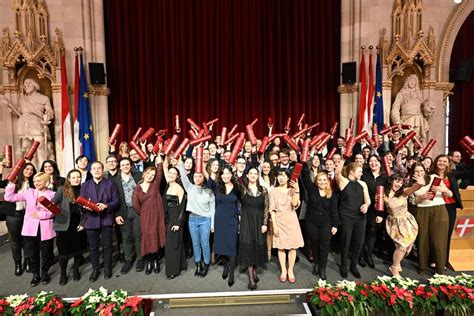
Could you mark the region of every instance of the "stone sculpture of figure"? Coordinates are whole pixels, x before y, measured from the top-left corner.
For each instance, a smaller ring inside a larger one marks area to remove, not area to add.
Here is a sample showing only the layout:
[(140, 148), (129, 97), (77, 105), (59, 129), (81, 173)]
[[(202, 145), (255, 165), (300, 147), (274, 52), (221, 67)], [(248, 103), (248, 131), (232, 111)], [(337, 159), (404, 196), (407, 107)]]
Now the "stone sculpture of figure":
[(391, 118), (392, 124), (404, 124), (411, 125), (413, 129), (417, 134), (420, 140), (425, 145), (428, 139), (429, 127), (429, 121), (434, 113), (434, 107), (430, 104), (429, 100), (422, 100), (422, 94), (419, 87), (418, 77), (414, 74), (411, 74), (406, 80), (403, 87), (396, 96), (395, 100), (392, 106), (391, 113)]
[(45, 160), (51, 157), (52, 151), (48, 143), (51, 143), (51, 136), (48, 127), (54, 117), (54, 111), (51, 105), (49, 97), (44, 95), (39, 92), (39, 85), (34, 79), (26, 79), (23, 86), (24, 90), (24, 94), (20, 98), (18, 106), (14, 106), (7, 98), (3, 97), (3, 103), (8, 106), (11, 112), (18, 117), (18, 123), (16, 127), (20, 143), (20, 150), (23, 156), (30, 147), (33, 140), (41, 142), (36, 154), (36, 163), (40, 163)]

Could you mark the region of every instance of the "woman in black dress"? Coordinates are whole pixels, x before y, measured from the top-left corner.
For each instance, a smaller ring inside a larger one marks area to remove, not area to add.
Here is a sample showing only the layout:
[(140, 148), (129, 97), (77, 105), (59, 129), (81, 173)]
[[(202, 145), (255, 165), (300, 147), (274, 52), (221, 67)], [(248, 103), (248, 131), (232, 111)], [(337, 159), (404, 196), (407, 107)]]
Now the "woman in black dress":
[[(174, 167), (170, 167), (169, 169), (165, 168), (165, 176), (167, 183), (166, 192), (163, 199), (167, 229), (165, 251), (165, 273), (168, 279), (172, 279), (179, 275), (181, 271), (187, 269), (187, 265), (185, 251), (183, 242), (184, 228), (186, 217), (185, 212), (187, 199), (186, 194), (179, 182), (180, 180), (180, 175), (178, 170)], [(167, 158), (164, 163), (167, 165)]]
[(74, 257), (73, 272), (73, 280), (76, 281), (80, 280), (80, 275), (79, 268), (82, 264), (84, 260), (83, 255), (87, 248), (87, 239), (83, 224), (83, 217), (80, 206), (74, 202), (80, 194), (82, 173), (78, 170), (73, 168), (68, 174), (64, 186), (59, 187), (52, 201), (60, 207), (61, 213), (56, 216), (54, 222), (54, 228), (57, 234), (56, 239), (56, 243), (59, 255), (60, 275), (59, 285), (64, 285), (68, 282), (67, 271), (68, 261), (70, 257)]
[(240, 228), (239, 253), (239, 262), (242, 266), (246, 266), (248, 270), (248, 276), (249, 280), (248, 289), (255, 290), (259, 280), (257, 276), (257, 267), (262, 266), (267, 262), (266, 241), (266, 234), (269, 214), (268, 210), (269, 206), (269, 202), (267, 190), (262, 187), (259, 183), (259, 170), (255, 167), (251, 167), (244, 178), (244, 185), (241, 191), (241, 198), (242, 204)]

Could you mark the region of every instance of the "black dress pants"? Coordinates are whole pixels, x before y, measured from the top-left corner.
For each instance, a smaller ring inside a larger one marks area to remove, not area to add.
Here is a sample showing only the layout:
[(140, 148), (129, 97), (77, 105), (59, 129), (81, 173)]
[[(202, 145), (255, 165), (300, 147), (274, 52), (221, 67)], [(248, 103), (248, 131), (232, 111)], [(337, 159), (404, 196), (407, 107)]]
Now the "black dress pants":
[(364, 241), (365, 232), (366, 228), (366, 217), (352, 218), (344, 216), (341, 216), (341, 258), (341, 266), (347, 267), (349, 255), (349, 250), (351, 254), (351, 264), (356, 266), (358, 259), (362, 245)]
[[(29, 236), (24, 236), (25, 247), (25, 251), (26, 255), (30, 260), (31, 269), (33, 273), (39, 273), (41, 268), (42, 275), (43, 274), (47, 273), (53, 262), (54, 258), (54, 238), (47, 240), (41, 240), (41, 236), (40, 229), (38, 229), (38, 235), (33, 237)], [(41, 261), (39, 260), (41, 255)]]
[(449, 219), (448, 234), (447, 253), (447, 260), (446, 264), (448, 264), (449, 263), (449, 259), (450, 249), (451, 238), (454, 228), (457, 214), (457, 210), (455, 204), (453, 203), (451, 204), (445, 204)]
[(307, 238), (310, 240), (311, 245), (314, 259), (314, 263), (318, 264), (319, 268), (326, 268), (332, 235), (331, 232), (331, 226), (329, 218), (327, 221), (322, 220), (317, 223), (313, 223), (307, 219), (305, 222), (305, 229)]
[(6, 225), (8, 229), (10, 236), (10, 244), (13, 258), (15, 262), (21, 262), (22, 258), (22, 250), (24, 246), (24, 242), (23, 237), (21, 234), (23, 224), (24, 216), (24, 211), (15, 211), (15, 214), (6, 216)]
[(99, 250), (100, 242), (102, 242), (103, 249), (104, 255), (104, 268), (112, 270), (112, 242), (113, 226), (105, 226), (98, 229), (86, 229), (88, 240), (90, 254), (90, 258), (93, 270), (99, 270), (99, 258), (100, 260)]

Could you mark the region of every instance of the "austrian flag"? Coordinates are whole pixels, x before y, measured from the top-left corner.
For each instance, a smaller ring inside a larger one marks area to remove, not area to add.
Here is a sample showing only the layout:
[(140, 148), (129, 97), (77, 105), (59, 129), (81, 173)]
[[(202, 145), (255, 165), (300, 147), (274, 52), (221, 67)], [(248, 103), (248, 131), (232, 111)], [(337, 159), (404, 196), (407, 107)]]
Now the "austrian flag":
[(465, 218), (463, 219), (459, 219), (456, 224), (456, 231), (458, 236), (461, 237), (466, 237), (474, 226), (474, 218)]

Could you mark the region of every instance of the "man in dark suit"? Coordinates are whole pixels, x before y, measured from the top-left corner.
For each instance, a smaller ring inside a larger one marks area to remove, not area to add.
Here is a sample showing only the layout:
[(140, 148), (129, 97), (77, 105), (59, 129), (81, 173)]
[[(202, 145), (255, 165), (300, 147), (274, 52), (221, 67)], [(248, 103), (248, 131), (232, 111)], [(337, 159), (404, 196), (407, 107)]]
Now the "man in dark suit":
[(110, 279), (112, 275), (112, 234), (115, 217), (115, 212), (120, 204), (119, 194), (116, 186), (112, 181), (103, 177), (104, 173), (104, 165), (100, 162), (96, 161), (91, 164), (91, 173), (93, 178), (87, 181), (82, 185), (80, 195), (88, 199), (96, 204), (100, 211), (97, 213), (85, 207), (85, 220), (84, 225), (87, 234), (89, 246), (91, 262), (93, 270), (89, 280), (94, 283), (100, 274), (99, 263), (99, 244), (102, 240), (104, 255), (104, 279)]
[(137, 258), (136, 271), (140, 272), (144, 270), (144, 264), (143, 259), (141, 256), (141, 239), (140, 218), (136, 211), (132, 207), (132, 195), (134, 190), (141, 178), (142, 174), (141, 172), (132, 174), (131, 167), (132, 162), (129, 158), (125, 157), (120, 160), (120, 170), (115, 178), (114, 176), (112, 180), (117, 187), (120, 199), (120, 206), (115, 216), (115, 221), (119, 227), (122, 234), (124, 243), (123, 244), (125, 260), (125, 263), (121, 270), (121, 274), (127, 274), (133, 266), (133, 246), (135, 246), (135, 254)]
[(144, 162), (133, 148), (131, 151), (130, 149), (130, 158), (132, 162), (132, 173), (143, 172), (147, 167), (155, 165), (150, 161)]

